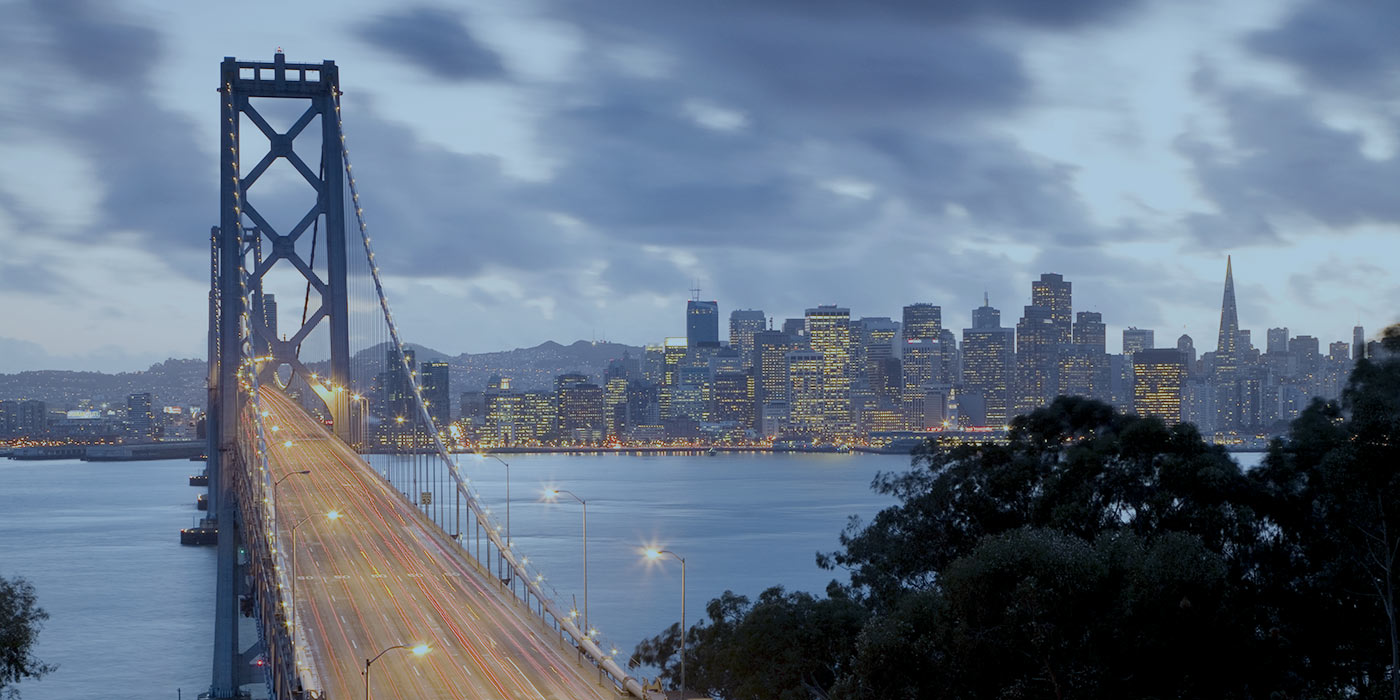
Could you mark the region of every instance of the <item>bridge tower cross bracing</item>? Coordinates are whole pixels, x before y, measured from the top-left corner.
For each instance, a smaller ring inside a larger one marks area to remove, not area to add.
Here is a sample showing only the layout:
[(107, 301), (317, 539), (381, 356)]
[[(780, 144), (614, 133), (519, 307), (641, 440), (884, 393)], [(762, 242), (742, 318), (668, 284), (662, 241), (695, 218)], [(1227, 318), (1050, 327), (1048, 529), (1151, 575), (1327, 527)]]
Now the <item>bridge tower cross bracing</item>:
[[(210, 698), (236, 698), (243, 664), (238, 647), (238, 597), (240, 593), (240, 527), (236, 487), (250, 456), (238, 454), (238, 422), (243, 414), (239, 375), (250, 349), (267, 355), (248, 366), (263, 381), (275, 380), (278, 367), (289, 366), (326, 404), (338, 438), (351, 439), (349, 324), (344, 196), (345, 178), (340, 122), (335, 111), (339, 92), (338, 69), (332, 60), (314, 64), (291, 64), (279, 50), (272, 62), (249, 62), (226, 57), (221, 64), (219, 125), (221, 134), (219, 226), (213, 231), (214, 259), (211, 266), (209, 444), (210, 511), (218, 531), (214, 660)], [(314, 190), (316, 198), (302, 218), (283, 233), (248, 199), (248, 190), (279, 157), (289, 163)], [(261, 306), (263, 282), (272, 268), (284, 260), (315, 291), (320, 304), (290, 336), (280, 340), (270, 328)], [(297, 353), (304, 340), (324, 322), (329, 327), (329, 385), (315, 380)], [(305, 112), (284, 132), (277, 131), (251, 102), (254, 98), (306, 102)], [(268, 139), (268, 148), (253, 167), (243, 170), (239, 131), (245, 117)], [(325, 238), (325, 278), (296, 249), (297, 242), (314, 224)], [(321, 166), (313, 171), (296, 152), (293, 144), (319, 116)], [(254, 309), (245, 308), (244, 290), (252, 288)]]

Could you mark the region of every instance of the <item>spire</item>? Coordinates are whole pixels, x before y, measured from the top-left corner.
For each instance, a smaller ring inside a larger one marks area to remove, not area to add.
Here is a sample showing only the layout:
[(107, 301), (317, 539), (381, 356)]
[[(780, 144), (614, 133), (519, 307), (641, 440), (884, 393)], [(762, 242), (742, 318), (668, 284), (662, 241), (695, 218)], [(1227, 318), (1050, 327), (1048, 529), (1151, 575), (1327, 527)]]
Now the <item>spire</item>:
[(1233, 279), (1231, 257), (1227, 255), (1227, 265), (1223, 296), (1220, 326), (1218, 340), (1217, 353), (1233, 359), (1237, 353), (1237, 340), (1239, 328)]

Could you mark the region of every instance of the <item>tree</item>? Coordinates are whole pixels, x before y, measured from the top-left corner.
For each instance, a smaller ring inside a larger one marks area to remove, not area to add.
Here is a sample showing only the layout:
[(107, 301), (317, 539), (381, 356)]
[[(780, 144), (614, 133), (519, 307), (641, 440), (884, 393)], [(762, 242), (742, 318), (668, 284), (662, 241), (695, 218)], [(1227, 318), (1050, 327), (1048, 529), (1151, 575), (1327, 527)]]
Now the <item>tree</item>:
[[(764, 590), (755, 602), (729, 591), (707, 604), (707, 619), (689, 629), (687, 640), (687, 686), (733, 700), (800, 700), (824, 697), (832, 686), (846, 671), (854, 651), (853, 644), (867, 617), (865, 609), (838, 589), (825, 600), (804, 592), (786, 593), (781, 586)], [(673, 625), (664, 633), (637, 646), (637, 661), (662, 668), (662, 677), (674, 688), (680, 676), (677, 654), (679, 643), (679, 625)]]
[[(1252, 475), (1267, 498), (1264, 507), (1274, 536), (1270, 542), (1275, 609), (1291, 613), (1278, 615), (1277, 628), (1297, 645), (1296, 663), (1318, 679), (1318, 685), (1336, 692), (1374, 693), (1383, 687), (1393, 700), (1400, 700), (1400, 551), (1400, 325), (1387, 328), (1383, 344), (1390, 356), (1358, 361), (1339, 403), (1316, 400), (1295, 420), (1287, 438), (1273, 444), (1263, 466)], [(1384, 657), (1374, 654), (1379, 647), (1388, 650)]]
[(47, 613), (37, 606), (33, 586), (20, 576), (8, 580), (0, 576), (0, 691), (8, 691), (9, 697), (18, 697), (18, 692), (12, 687), (25, 678), (39, 678), (55, 670), (55, 666), (44, 664), (33, 656), (33, 649), (42, 621), (48, 619)]

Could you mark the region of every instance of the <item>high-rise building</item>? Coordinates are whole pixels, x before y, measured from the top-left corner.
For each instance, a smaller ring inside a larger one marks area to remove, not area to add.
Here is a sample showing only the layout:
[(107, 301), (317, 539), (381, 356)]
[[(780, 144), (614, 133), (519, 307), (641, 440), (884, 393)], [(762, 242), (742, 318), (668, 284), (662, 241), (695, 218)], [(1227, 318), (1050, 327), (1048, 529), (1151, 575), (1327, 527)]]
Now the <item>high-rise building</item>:
[(660, 388), (659, 405), (661, 417), (664, 420), (672, 418), (672, 399), (677, 377), (677, 372), (688, 352), (687, 339), (670, 337), (664, 339), (663, 348), (663, 367)]
[(1364, 329), (1360, 324), (1353, 328), (1352, 355), (1352, 360), (1359, 360), (1366, 357), (1366, 353), (1365, 349), (1366, 343)]
[[(1017, 375), (1015, 385), (1016, 400), (1013, 415), (1023, 414), (1050, 403), (1058, 387), (1055, 375), (1057, 364), (1060, 330), (1056, 325), (1052, 310), (1047, 307), (1031, 305), (1024, 307), (1023, 314), (1016, 327), (1016, 349)], [(1067, 340), (1070, 336), (1070, 329), (1067, 324), (1064, 335)]]
[(1241, 370), (1241, 354), (1239, 346), (1239, 328), (1233, 279), (1231, 258), (1227, 255), (1227, 265), (1222, 304), (1221, 319), (1212, 375), (1213, 393), (1216, 404), (1216, 428), (1220, 431), (1237, 431), (1241, 426), (1241, 396), (1239, 382)]
[(1103, 322), (1101, 312), (1078, 312), (1072, 331), (1072, 343), (1076, 345), (1087, 346), (1096, 352), (1101, 354), (1106, 353), (1106, 326)]
[(937, 369), (934, 376), (937, 382), (951, 387), (960, 379), (961, 367), (961, 359), (957, 342), (956, 336), (950, 329), (943, 329), (940, 334)]
[(1191, 368), (1196, 364), (1197, 354), (1193, 340), (1188, 334), (1182, 334), (1178, 339), (1176, 346), (1178, 350), (1182, 352), (1185, 362), (1187, 363), (1188, 373), (1195, 371)]
[(1135, 327), (1130, 327), (1122, 331), (1122, 351), (1124, 355), (1132, 355), (1141, 350), (1155, 348), (1155, 335), (1153, 329), (1139, 329)]
[(740, 430), (748, 430), (755, 426), (755, 388), (754, 371), (750, 369), (736, 372), (730, 371), (716, 373), (713, 382), (713, 392), (714, 408), (712, 415), (714, 421), (722, 423), (735, 423)]
[(1071, 342), (1072, 322), (1072, 283), (1065, 281), (1062, 275), (1053, 273), (1043, 273), (1039, 281), (1032, 281), (1032, 305), (1048, 309), (1053, 326), (1056, 330), (1052, 342), (1053, 346)]
[(692, 348), (708, 346), (715, 347), (719, 346), (718, 315), (718, 306), (717, 301), (708, 301), (690, 300), (687, 304), (686, 318), (687, 324), (687, 346)]
[(1281, 328), (1269, 328), (1266, 332), (1266, 352), (1271, 354), (1287, 352), (1287, 348), (1289, 336), (1289, 330), (1286, 326)]
[(972, 329), (996, 328), (1000, 328), (1000, 310), (990, 306), (988, 296), (984, 291), (984, 306), (972, 310)]
[(963, 393), (980, 395), (980, 400), (964, 402), (969, 406), (976, 405), (981, 407), (980, 415), (963, 415), (972, 425), (1001, 427), (1009, 422), (1012, 378), (1015, 370), (1014, 357), (1015, 329), (1000, 327), (1000, 311), (989, 306), (984, 297), (984, 306), (973, 311), (974, 327), (963, 330), (962, 345), (962, 375)]
[(737, 309), (731, 312), (729, 327), (729, 343), (731, 347), (737, 350), (745, 367), (749, 366), (752, 361), (753, 339), (753, 334), (766, 329), (766, 316), (762, 310)]
[(776, 401), (787, 401), (788, 389), (788, 367), (786, 355), (796, 348), (791, 336), (781, 331), (766, 330), (754, 333), (754, 349), (751, 363), (755, 371), (755, 416), (759, 423), (758, 429), (765, 434), (769, 434), (768, 427), (762, 424), (763, 408), (764, 404)]
[(789, 424), (793, 430), (814, 437), (825, 436), (827, 428), (824, 383), (825, 375), (824, 371), (825, 359), (822, 353), (812, 350), (795, 350), (786, 354), (788, 384), (787, 391), (790, 414)]
[(558, 416), (560, 428), (560, 437), (575, 444), (597, 444), (603, 441), (608, 428), (605, 412), (604, 391), (602, 387), (588, 382), (562, 381), (567, 377), (571, 379), (583, 375), (562, 375), (558, 382)]
[(942, 330), (941, 313), (941, 306), (925, 303), (917, 303), (903, 307), (902, 330), (905, 342), (912, 340), (924, 340), (939, 341)]
[(422, 363), (419, 377), (424, 403), (436, 427), (440, 430), (446, 430), (451, 420), (449, 377), (450, 365), (445, 361)]
[(127, 396), (127, 414), (128, 436), (132, 441), (144, 443), (153, 441), (155, 437), (155, 414), (153, 408), (153, 397), (151, 393), (135, 393)]
[(1186, 377), (1186, 364), (1181, 352), (1175, 349), (1143, 349), (1133, 355), (1134, 389), (1134, 411), (1140, 415), (1159, 417), (1170, 425), (1181, 422), (1183, 418), (1183, 400)]
[(781, 331), (786, 334), (793, 337), (802, 337), (806, 335), (806, 328), (807, 322), (805, 318), (786, 318), (782, 324)]
[(856, 384), (868, 388), (878, 397), (888, 402), (898, 399), (892, 391), (899, 382), (897, 376), (893, 378), (889, 375), (890, 361), (894, 355), (894, 345), (900, 330), (900, 324), (887, 317), (867, 317), (855, 322), (853, 331), (858, 337), (853, 358), (853, 378)]
[(836, 438), (847, 438), (852, 432), (850, 401), (850, 314), (849, 309), (832, 305), (823, 305), (806, 310), (807, 330), (812, 350), (822, 355), (822, 413), (826, 434)]

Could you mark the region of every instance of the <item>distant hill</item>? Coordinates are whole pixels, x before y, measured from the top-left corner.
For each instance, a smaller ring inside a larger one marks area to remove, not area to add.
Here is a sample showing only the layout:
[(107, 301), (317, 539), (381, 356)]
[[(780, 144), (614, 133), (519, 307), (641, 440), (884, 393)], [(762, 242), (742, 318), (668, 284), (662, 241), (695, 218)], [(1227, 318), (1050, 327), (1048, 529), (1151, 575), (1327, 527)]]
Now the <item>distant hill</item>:
[(520, 348), (508, 351), (476, 354), (463, 354), (449, 360), (452, 366), (451, 379), (453, 392), (484, 388), (492, 375), (512, 378), (513, 388), (530, 390), (552, 388), (555, 377), (563, 373), (577, 372), (589, 375), (595, 382), (600, 380), (610, 360), (621, 358), (625, 355), (641, 359), (644, 348), (603, 341), (593, 342), (579, 340), (568, 346), (549, 341), (531, 348)]
[(112, 374), (61, 370), (42, 370), (0, 375), (0, 399), (36, 399), (44, 401), (52, 408), (73, 408), (82, 400), (92, 400), (97, 406), (103, 403), (125, 407), (128, 394), (150, 392), (154, 394), (157, 405), (172, 406), (203, 406), (206, 401), (206, 362), (202, 359), (169, 359), (142, 371)]
[[(129, 393), (152, 392), (158, 405), (203, 407), (206, 399), (206, 364), (204, 359), (170, 359), (142, 371), (113, 374), (59, 370), (28, 371), (12, 374), (0, 374), (0, 399), (37, 399), (45, 401), (52, 408), (71, 408), (86, 400), (123, 406)], [(454, 403), (459, 392), (484, 388), (492, 376), (509, 377), (514, 388), (527, 390), (552, 388), (555, 376), (570, 372), (583, 373), (599, 381), (610, 360), (628, 355), (641, 359), (643, 348), (616, 343), (580, 341), (567, 345), (549, 341), (534, 347), (495, 352), (451, 356), (435, 349), (409, 343), (418, 361), (447, 361), (451, 364), (450, 377)], [(384, 345), (357, 353), (356, 364), (361, 367), (373, 367), (383, 362)], [(324, 370), (325, 363), (311, 363), (313, 369)]]

